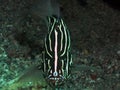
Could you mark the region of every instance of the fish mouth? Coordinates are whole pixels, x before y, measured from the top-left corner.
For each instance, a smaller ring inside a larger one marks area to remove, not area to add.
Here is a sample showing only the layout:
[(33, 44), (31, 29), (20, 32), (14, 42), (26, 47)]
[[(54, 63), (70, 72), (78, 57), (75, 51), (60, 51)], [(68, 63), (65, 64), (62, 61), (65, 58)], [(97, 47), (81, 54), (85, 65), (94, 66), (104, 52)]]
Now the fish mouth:
[(55, 76), (57, 77), (53, 76), (49, 76), (48, 81), (51, 85), (57, 86), (58, 85), (62, 85), (64, 82), (65, 78), (62, 76)]

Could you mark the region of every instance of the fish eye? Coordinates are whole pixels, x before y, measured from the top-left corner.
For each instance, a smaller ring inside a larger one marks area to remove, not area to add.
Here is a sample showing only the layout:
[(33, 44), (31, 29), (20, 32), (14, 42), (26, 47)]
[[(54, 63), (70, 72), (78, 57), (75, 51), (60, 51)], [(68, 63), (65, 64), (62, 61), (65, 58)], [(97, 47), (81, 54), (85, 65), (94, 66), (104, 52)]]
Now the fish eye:
[(59, 73), (55, 72), (54, 71), (53, 76), (58, 76), (58, 74)]

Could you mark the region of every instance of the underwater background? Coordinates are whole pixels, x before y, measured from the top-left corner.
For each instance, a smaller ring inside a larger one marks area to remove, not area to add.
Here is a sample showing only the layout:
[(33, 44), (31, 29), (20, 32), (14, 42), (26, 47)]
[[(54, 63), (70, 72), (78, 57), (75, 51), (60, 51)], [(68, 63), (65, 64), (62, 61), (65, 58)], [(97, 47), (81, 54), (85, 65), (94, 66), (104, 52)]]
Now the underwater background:
[[(71, 70), (71, 75), (68, 81), (66, 81), (65, 85), (61, 86), (61, 90), (120, 90), (120, 1), (114, 0), (59, 0), (61, 16), (67, 25), (70, 31), (72, 42), (71, 40), (72, 48), (73, 62), (73, 66)], [(39, 68), (35, 66), (42, 64), (41, 63), (41, 54), (43, 50), (43, 41), (47, 32), (47, 28), (45, 23), (39, 16), (39, 9), (33, 7), (38, 6), (39, 8), (39, 0), (0, 0), (0, 90), (52, 90), (53, 88), (49, 86), (42, 75), (42, 71), (37, 69)]]

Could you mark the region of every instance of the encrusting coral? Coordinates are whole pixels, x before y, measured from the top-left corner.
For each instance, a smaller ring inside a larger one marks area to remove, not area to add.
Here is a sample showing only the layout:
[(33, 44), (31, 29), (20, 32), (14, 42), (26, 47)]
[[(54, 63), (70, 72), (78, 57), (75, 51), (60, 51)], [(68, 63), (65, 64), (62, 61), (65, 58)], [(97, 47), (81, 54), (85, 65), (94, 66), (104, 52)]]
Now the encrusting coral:
[(6, 86), (3, 87), (2, 90), (25, 90), (23, 89), (28, 90), (42, 90), (46, 88), (47, 86), (47, 84), (44, 78), (43, 79), (42, 71), (40, 70), (35, 66), (31, 66), (31, 67), (24, 71), (21, 75), (7, 83)]

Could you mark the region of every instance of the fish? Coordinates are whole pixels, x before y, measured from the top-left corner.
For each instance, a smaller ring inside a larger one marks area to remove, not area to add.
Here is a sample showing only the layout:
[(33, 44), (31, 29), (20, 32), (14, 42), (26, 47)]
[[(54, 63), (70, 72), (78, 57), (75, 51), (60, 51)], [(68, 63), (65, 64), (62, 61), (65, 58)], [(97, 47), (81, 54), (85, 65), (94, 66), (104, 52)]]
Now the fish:
[(42, 67), (44, 74), (44, 76), (48, 83), (52, 86), (59, 86), (65, 83), (65, 82), (70, 76), (70, 70), (72, 63), (71, 45), (71, 39), (69, 30), (67, 26), (61, 17), (60, 12), (60, 6), (56, 0), (40, 0), (40, 3), (36, 10), (38, 9), (37, 13), (39, 13), (40, 17), (44, 19), (46, 23), (48, 29), (47, 33), (45, 37), (44, 44), (44, 50), (42, 54)]

